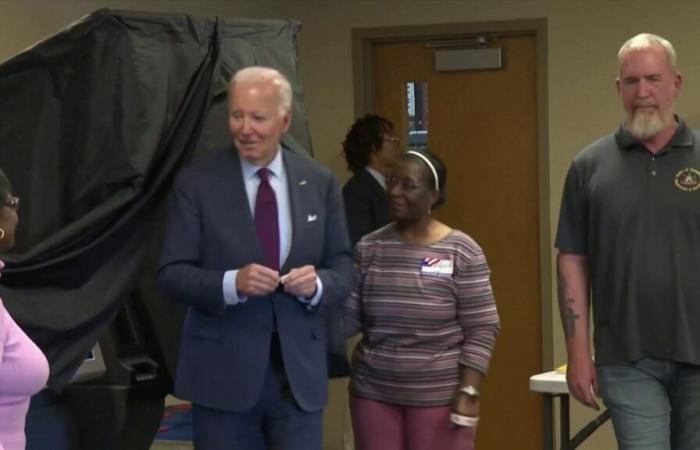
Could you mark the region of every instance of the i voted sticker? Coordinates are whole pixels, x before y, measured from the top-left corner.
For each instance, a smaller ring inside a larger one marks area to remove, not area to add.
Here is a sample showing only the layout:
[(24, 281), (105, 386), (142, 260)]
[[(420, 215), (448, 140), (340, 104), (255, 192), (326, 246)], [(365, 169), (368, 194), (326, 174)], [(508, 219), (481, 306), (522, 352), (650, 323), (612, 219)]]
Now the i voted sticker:
[(453, 260), (449, 259), (432, 258), (428, 257), (421, 260), (421, 273), (428, 275), (452, 275), (454, 270)]

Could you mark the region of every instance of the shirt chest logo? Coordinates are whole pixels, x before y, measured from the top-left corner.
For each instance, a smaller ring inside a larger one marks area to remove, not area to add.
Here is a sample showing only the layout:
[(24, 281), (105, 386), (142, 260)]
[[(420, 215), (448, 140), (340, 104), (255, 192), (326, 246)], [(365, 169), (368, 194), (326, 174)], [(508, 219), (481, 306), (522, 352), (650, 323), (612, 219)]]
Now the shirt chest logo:
[(700, 189), (700, 171), (694, 168), (684, 168), (678, 172), (675, 176), (674, 181), (675, 186), (679, 189), (686, 192), (692, 192)]

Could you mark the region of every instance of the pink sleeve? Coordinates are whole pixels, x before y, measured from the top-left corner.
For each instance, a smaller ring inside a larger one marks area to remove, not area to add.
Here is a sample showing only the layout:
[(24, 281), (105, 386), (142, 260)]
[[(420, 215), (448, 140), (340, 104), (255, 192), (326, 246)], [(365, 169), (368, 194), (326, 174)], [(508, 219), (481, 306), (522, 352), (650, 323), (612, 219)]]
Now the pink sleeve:
[(364, 275), (362, 263), (362, 252), (363, 246), (359, 243), (354, 250), (354, 264), (355, 276), (359, 279), (349, 297), (345, 300), (344, 309), (344, 331), (346, 337), (352, 337), (361, 331), (363, 311), (362, 304), (362, 287), (364, 279)]
[(475, 369), (486, 374), (494, 347), (496, 338), (500, 328), (500, 321), (490, 280), (490, 270), (483, 252), (477, 244), (473, 243), (465, 247), (458, 264), (456, 273), (458, 320), (463, 330), (464, 336), (461, 355), (459, 360), (462, 365)]
[[(5, 344), (7, 339), (7, 335), (9, 327), (8, 318), (8, 314), (2, 302), (2, 299), (0, 299), (0, 373), (2, 373), (2, 363)], [(3, 450), (1, 443), (0, 444), (0, 450)]]
[[(2, 373), (1, 369), (4, 351), (5, 344), (7, 340), (7, 335), (9, 327), (8, 319), (8, 315), (1, 298), (0, 300), (0, 373)], [(1, 275), (1, 271), (5, 266), (4, 262), (0, 260), (0, 277)], [(0, 442), (0, 450), (4, 450), (2, 445)]]

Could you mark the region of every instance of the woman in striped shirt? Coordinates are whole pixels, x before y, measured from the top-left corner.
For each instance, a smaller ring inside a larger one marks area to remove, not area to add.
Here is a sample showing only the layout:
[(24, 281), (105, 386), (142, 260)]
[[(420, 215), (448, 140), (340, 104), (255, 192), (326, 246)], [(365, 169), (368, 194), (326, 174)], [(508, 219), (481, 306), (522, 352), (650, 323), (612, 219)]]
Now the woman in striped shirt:
[(360, 282), (346, 303), (346, 334), (350, 336), (361, 332), (363, 336), (354, 351), (350, 386), (352, 419), (357, 450), (465, 450), (473, 448), (476, 422), (479, 414), (479, 388), (487, 368), (499, 328), (499, 320), (489, 278), (490, 271), (481, 248), (469, 236), (432, 218), (431, 210), (445, 202), (446, 167), (436, 156), (426, 151), (409, 151), (403, 156), (392, 175), (387, 178), (387, 190), (394, 222), (364, 237), (355, 248), (355, 262)]

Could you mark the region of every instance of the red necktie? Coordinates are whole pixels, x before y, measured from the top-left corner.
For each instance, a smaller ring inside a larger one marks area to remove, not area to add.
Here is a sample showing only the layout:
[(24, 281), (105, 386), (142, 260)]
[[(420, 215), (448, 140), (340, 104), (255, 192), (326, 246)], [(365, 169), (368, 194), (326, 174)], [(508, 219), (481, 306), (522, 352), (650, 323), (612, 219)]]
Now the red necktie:
[(279, 232), (278, 211), (275, 193), (269, 182), (270, 171), (266, 168), (262, 168), (257, 171), (260, 182), (256, 197), (254, 217), (257, 235), (267, 257), (268, 266), (273, 269), (279, 270)]

